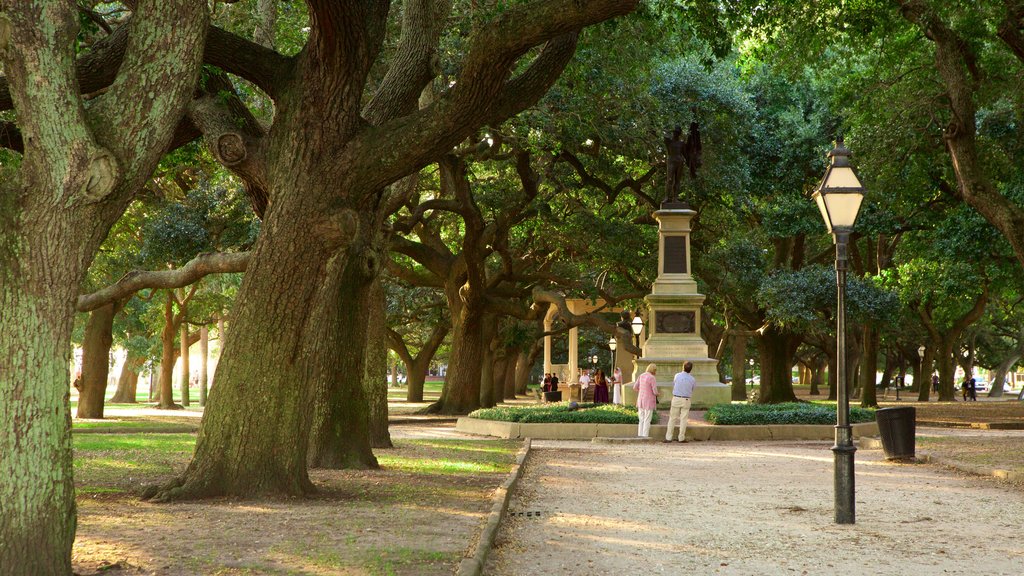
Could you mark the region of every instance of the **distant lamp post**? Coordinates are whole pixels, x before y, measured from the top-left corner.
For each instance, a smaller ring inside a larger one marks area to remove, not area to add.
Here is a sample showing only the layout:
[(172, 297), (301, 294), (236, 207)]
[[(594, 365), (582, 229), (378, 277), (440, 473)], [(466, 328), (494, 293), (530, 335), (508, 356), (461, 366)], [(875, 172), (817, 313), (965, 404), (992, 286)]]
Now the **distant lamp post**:
[(813, 195), (828, 230), (833, 236), (836, 247), (837, 295), (837, 377), (838, 398), (834, 453), (835, 523), (840, 524), (854, 524), (855, 520), (854, 446), (849, 421), (849, 404), (846, 375), (845, 332), (845, 298), (848, 243), (863, 199), (864, 190), (850, 163), (850, 151), (844, 146), (843, 139), (839, 137), (834, 148), (829, 154), (831, 161), (820, 184)]
[(616, 355), (617, 341), (615, 337), (611, 337), (608, 342), (609, 349), (612, 353), (611, 373), (614, 379), (614, 374), (616, 365), (617, 365), (616, 361), (617, 359)]
[(633, 334), (634, 335), (635, 345), (638, 349), (640, 346), (640, 335), (643, 331), (644, 327), (644, 322), (642, 318), (639, 314), (635, 314), (631, 322), (630, 327)]

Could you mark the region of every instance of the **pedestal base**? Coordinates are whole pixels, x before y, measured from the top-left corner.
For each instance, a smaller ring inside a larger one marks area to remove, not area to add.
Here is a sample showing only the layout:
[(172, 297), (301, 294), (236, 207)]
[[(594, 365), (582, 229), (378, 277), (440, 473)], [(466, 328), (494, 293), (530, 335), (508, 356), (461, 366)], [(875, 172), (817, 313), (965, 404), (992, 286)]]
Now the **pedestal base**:
[[(715, 404), (731, 402), (731, 387), (718, 381), (717, 362), (710, 358), (663, 358), (643, 357), (636, 360), (633, 381), (645, 370), (648, 364), (655, 363), (658, 368), (656, 376), (659, 394), (659, 402), (671, 402), (674, 376), (683, 370), (683, 365), (687, 360), (693, 363), (694, 367), (691, 373), (697, 381), (691, 401), (691, 409), (704, 410)], [(624, 404), (636, 406), (637, 393), (628, 384), (624, 391)]]

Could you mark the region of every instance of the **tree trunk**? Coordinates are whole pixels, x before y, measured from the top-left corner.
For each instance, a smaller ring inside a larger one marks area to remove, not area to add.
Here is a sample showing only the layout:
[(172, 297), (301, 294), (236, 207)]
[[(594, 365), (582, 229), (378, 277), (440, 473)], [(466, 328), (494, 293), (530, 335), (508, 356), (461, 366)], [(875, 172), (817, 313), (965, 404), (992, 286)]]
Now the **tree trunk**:
[(430, 358), (426, 357), (422, 358), (418, 357), (415, 361), (406, 363), (406, 379), (407, 393), (406, 400), (409, 402), (424, 402), (423, 398), (425, 379), (429, 368)]
[[(23, 272), (31, 276), (28, 290), (21, 290), (8, 269), (9, 264), (0, 256), (0, 308), (4, 315), (3, 328), (0, 332), (0, 411), (0, 422), (5, 423), (0, 434), (0, 494), (0, 566), (5, 575), (71, 574), (70, 555), (75, 533), (75, 511), (70, 428), (68, 366), (73, 315), (70, 304), (76, 295), (66, 288), (58, 290), (36, 270)], [(16, 268), (28, 268), (35, 258), (23, 258)], [(4, 227), (0, 225), (0, 255), (4, 250)], [(55, 270), (64, 267), (50, 262), (49, 267)], [(77, 287), (77, 283), (64, 281), (65, 285)], [(48, 235), (40, 233), (39, 241)]]
[(77, 410), (77, 418), (102, 419), (109, 371), (110, 350), (113, 342), (112, 330), (117, 308), (111, 303), (91, 312), (85, 330), (83, 342), (81, 386)]
[(208, 389), (208, 371), (209, 349), (209, 332), (207, 324), (200, 327), (200, 348), (201, 362), (199, 376), (199, 403), (201, 407), (206, 405)]
[(519, 356), (519, 352), (509, 347), (505, 352), (506, 362), (505, 371), (502, 375), (503, 388), (501, 397), (503, 400), (516, 399), (515, 388), (515, 372)]
[(933, 372), (932, 367), (934, 363), (934, 348), (931, 346), (926, 346), (924, 356), (921, 360), (920, 371), (920, 376), (922, 380), (922, 384), (918, 389), (918, 401), (927, 402), (929, 398), (932, 387), (931, 376)]
[(939, 401), (955, 401), (955, 393), (953, 351), (953, 339), (947, 338), (943, 338), (938, 347), (938, 354), (936, 362), (938, 368), (940, 381), (939, 386)]
[(861, 357), (861, 371), (860, 375), (861, 389), (861, 407), (877, 407), (876, 379), (879, 349), (879, 334), (871, 326), (866, 324), (862, 329), (863, 339), (863, 345)]
[(731, 369), (732, 373), (731, 396), (731, 400), (736, 401), (743, 401), (747, 399), (745, 371), (747, 359), (747, 337), (736, 335), (732, 337), (732, 362)]
[(183, 320), (180, 325), (180, 347), (181, 369), (180, 391), (181, 397), (181, 403), (184, 408), (190, 405), (189, 389), (190, 383), (190, 360), (188, 336), (188, 325), (183, 321), (186, 313), (184, 309), (179, 312)]
[(136, 403), (137, 386), (139, 377), (139, 372), (146, 362), (146, 358), (129, 351), (119, 377), (117, 389), (114, 395), (111, 399), (111, 403)]
[(815, 396), (820, 395), (820, 387), (823, 381), (825, 371), (828, 365), (827, 361), (817, 356), (813, 361), (813, 368), (811, 368), (810, 395)]
[(75, 522), (68, 370), (71, 335), (79, 287), (98, 248), (165, 151), (197, 81), (209, 9), (204, 3), (173, 1), (142, 4), (132, 13), (132, 32), (115, 85), (84, 107), (76, 72), (76, 38), (79, 32), (77, 7), (71, 2), (4, 2), (0, 60), (15, 112), (9, 115), (25, 137), (21, 161), (5, 165), (0, 181), (0, 308), (4, 322), (0, 334), (0, 558), (0, 571), (6, 576), (70, 574)]
[(537, 358), (543, 349), (543, 340), (537, 340), (531, 347), (529, 351), (520, 353), (516, 366), (515, 383), (516, 394), (523, 395), (527, 394), (531, 370)]
[(479, 404), (481, 408), (490, 408), (496, 405), (494, 394), (495, 384), (499, 367), (495, 358), (495, 353), (489, 349), (487, 349), (484, 356), (481, 374), (481, 385), (480, 400)]
[(989, 397), (1002, 397), (1004, 392), (1003, 385), (1007, 374), (1012, 367), (1020, 358), (1020, 353), (1015, 353), (1000, 362), (993, 373), (992, 385), (988, 394)]
[[(337, 469), (359, 469), (378, 468), (378, 463), (372, 452), (367, 377), (367, 353), (370, 335), (369, 323), (353, 323), (351, 319), (376, 307), (373, 284), (377, 263), (371, 271), (364, 270), (358, 250), (354, 249), (328, 265), (328, 277), (323, 306), (317, 315), (332, 320), (333, 331), (315, 342), (311, 351), (312, 359), (326, 358), (323, 362), (314, 360), (315, 414), (309, 444), (309, 463), (311, 467)], [(381, 384), (381, 373), (377, 372), (376, 379)]]
[(797, 401), (793, 388), (790, 374), (793, 363), (793, 356), (799, 342), (796, 336), (782, 332), (773, 326), (764, 331), (758, 341), (762, 370), (758, 403), (769, 404)]
[[(372, 448), (392, 448), (393, 446), (389, 432), (388, 393), (386, 376), (388, 348), (386, 341), (385, 326), (383, 322), (370, 322), (367, 341), (366, 362), (363, 382), (369, 405), (369, 440)], [(369, 318), (384, 318), (386, 314), (386, 295), (381, 281), (378, 277), (373, 283), (370, 289), (369, 305), (365, 312)]]
[(483, 359), (487, 345), (483, 338), (484, 316), (481, 312), (459, 303), (452, 307), (453, 301), (449, 295), (449, 305), (452, 311), (453, 324), (450, 361), (440, 399), (430, 411), (445, 414), (466, 414), (480, 407), (482, 372), (484, 365)]
[(389, 372), (390, 374), (390, 387), (399, 387), (398, 376), (398, 367), (397, 362), (393, 362), (395, 363), (391, 363)]
[(160, 367), (158, 404), (156, 407), (162, 409), (179, 409), (182, 407), (173, 402), (173, 371), (175, 363), (175, 336), (176, 330), (175, 317), (173, 309), (173, 296), (168, 290), (164, 308), (164, 326), (161, 332), (161, 347), (162, 351)]

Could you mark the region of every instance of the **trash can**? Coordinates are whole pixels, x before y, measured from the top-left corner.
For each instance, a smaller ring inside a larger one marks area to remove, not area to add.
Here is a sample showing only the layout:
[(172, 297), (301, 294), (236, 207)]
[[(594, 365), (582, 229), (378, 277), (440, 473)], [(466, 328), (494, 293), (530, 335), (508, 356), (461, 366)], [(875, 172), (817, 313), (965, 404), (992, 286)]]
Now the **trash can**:
[(886, 458), (890, 460), (899, 459), (911, 459), (915, 458), (916, 412), (915, 407), (895, 407), (891, 408), (878, 409), (875, 413), (883, 449)]
[(560, 402), (562, 397), (562, 391), (549, 391), (544, 393), (544, 398), (545, 402)]

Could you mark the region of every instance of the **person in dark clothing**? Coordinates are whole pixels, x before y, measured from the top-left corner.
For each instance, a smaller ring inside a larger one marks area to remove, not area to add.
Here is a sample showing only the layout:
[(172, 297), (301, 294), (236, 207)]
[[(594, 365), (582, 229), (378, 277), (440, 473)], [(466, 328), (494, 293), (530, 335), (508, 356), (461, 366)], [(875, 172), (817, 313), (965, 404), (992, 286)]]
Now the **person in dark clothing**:
[(970, 400), (977, 401), (976, 386), (976, 379), (972, 376), (967, 383), (967, 390)]

